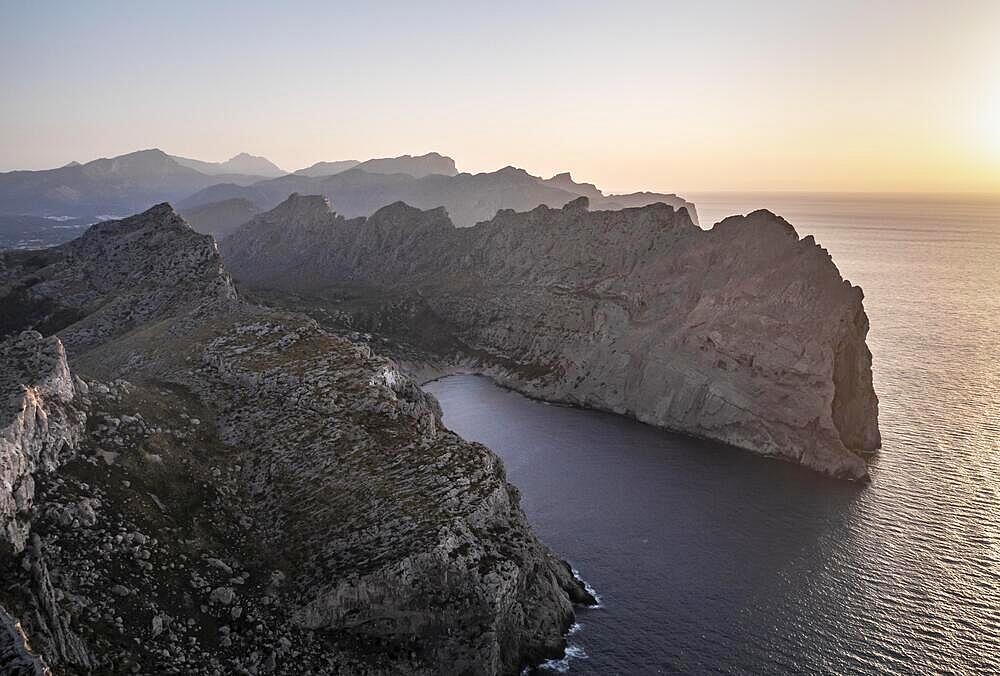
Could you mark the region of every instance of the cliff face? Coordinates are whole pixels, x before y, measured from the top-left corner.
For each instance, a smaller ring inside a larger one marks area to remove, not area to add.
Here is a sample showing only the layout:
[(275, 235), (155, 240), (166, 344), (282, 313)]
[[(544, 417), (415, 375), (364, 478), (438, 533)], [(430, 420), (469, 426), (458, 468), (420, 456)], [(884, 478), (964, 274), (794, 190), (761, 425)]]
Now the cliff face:
[[(0, 390), (10, 403), (0, 419), (0, 544), (9, 554), (0, 560), (0, 605), (21, 622), (32, 644), (59, 673), (305, 673), (516, 674), (524, 665), (562, 654), (575, 603), (594, 601), (561, 561), (535, 539), (496, 455), (444, 429), (437, 404), (391, 361), (321, 329), (314, 321), (239, 301), (209, 237), (196, 234), (163, 205), (132, 218), (93, 229), (78, 242), (35, 257), (3, 255), (0, 301), (24, 311), (6, 317), (8, 338), (0, 348)], [(0, 654), (30, 665), (30, 655), (5, 623), (0, 629)], [(44, 324), (49, 337), (22, 329)]]
[(12, 676), (50, 676), (51, 672), (39, 656), (32, 652), (20, 624), (0, 606), (0, 672)]
[(5, 558), (22, 552), (27, 542), (35, 493), (34, 474), (41, 472), (52, 472), (69, 456), (78, 443), (83, 431), (85, 414), (74, 406), (77, 384), (71, 375), (61, 343), (55, 338), (46, 339), (36, 332), (29, 331), (0, 344), (0, 392), (4, 393), (0, 415), (0, 557)]
[[(789, 224), (767, 211), (728, 219), (705, 232), (693, 224), (686, 212), (662, 205), (608, 212), (590, 212), (583, 198), (556, 210), (540, 207), (524, 214), (503, 210), (491, 221), (469, 229), (455, 229), (441, 210), (424, 212), (396, 203), (365, 220), (343, 220), (323, 211), (319, 203), (297, 196), (298, 210), (309, 212), (307, 232), (293, 218), (261, 216), (220, 245), (234, 277), (252, 285), (331, 295), (327, 287), (350, 284), (352, 301), (346, 308), (365, 327), (393, 325), (392, 311), (377, 308), (409, 304), (412, 312), (428, 311), (455, 340), (437, 341), (416, 359), (433, 362), (431, 372), (453, 366), (490, 373), (504, 383), (538, 397), (627, 414), (648, 423), (717, 440), (798, 463), (834, 476), (860, 480), (868, 475), (862, 456), (880, 444), (861, 290), (842, 279), (829, 255), (809, 237), (800, 239)], [(368, 294), (367, 306), (355, 300)]]

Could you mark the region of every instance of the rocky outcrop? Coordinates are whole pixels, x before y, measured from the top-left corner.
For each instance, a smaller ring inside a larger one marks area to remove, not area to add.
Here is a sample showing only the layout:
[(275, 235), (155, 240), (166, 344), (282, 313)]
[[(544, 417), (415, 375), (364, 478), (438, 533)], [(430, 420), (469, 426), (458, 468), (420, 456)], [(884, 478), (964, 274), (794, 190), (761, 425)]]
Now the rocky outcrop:
[(83, 431), (86, 415), (74, 405), (78, 387), (86, 386), (75, 381), (70, 372), (61, 343), (57, 338), (44, 338), (34, 331), (27, 331), (16, 337), (0, 343), (0, 390), (3, 394), (0, 411), (0, 558), (8, 558), (22, 551), (27, 542), (35, 493), (35, 474), (54, 471), (75, 450)]
[(526, 213), (502, 211), (491, 221), (466, 230), (453, 227), (443, 210), (421, 211), (402, 204), (390, 205), (367, 219), (346, 220), (330, 213), (322, 200), (296, 196), (272, 214), (257, 218), (220, 245), (233, 276), (247, 284), (310, 293), (329, 300), (346, 299), (337, 310), (362, 320), (358, 326), (404, 335), (413, 330), (382, 308), (408, 306), (405, 315), (426, 311), (440, 326), (431, 342), (417, 341), (417, 358), (443, 369), (454, 366), (489, 373), (501, 382), (540, 398), (618, 412), (655, 425), (724, 442), (843, 478), (864, 479), (868, 473), (862, 456), (880, 446), (862, 291), (841, 278), (828, 253), (810, 237), (800, 239), (790, 224), (766, 210), (727, 219), (706, 232), (693, 224), (687, 213), (661, 204), (619, 211), (591, 212), (583, 197), (558, 210), (540, 207)]
[[(4, 346), (2, 391), (16, 394), (3, 428), (19, 464), (0, 465), (5, 474), (2, 539), (12, 555), (0, 562), (0, 604), (21, 621), (32, 644), (59, 673), (439, 673), (508, 674), (562, 653), (575, 602), (594, 602), (569, 568), (534, 538), (500, 460), (482, 445), (468, 443), (442, 426), (438, 405), (392, 362), (304, 318), (239, 301), (209, 237), (195, 233), (165, 205), (131, 219), (93, 228), (79, 242), (34, 256), (0, 255), (3, 288), (25, 302), (23, 314), (4, 318), (14, 335)], [(42, 323), (51, 336), (18, 331)]]
[(51, 672), (40, 657), (33, 652), (19, 623), (0, 606), (0, 673), (12, 676), (50, 676)]

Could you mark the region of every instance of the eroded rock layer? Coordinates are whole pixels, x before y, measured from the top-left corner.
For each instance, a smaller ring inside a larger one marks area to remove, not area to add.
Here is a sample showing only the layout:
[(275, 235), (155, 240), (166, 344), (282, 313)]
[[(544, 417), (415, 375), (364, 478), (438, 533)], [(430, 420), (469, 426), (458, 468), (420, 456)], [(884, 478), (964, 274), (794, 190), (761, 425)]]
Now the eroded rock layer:
[[(20, 310), (7, 320), (0, 382), (5, 398), (0, 466), (0, 542), (10, 554), (0, 561), (0, 605), (21, 622), (32, 644), (57, 673), (441, 673), (508, 674), (562, 652), (574, 602), (594, 602), (566, 566), (534, 538), (500, 461), (484, 446), (469, 443), (442, 427), (438, 405), (391, 361), (325, 330), (308, 318), (251, 305), (237, 298), (211, 238), (195, 233), (167, 207), (162, 205), (138, 216), (93, 228), (76, 243), (41, 255), (0, 257), (0, 302)], [(31, 655), (11, 631), (0, 635), (0, 654), (34, 669)]]
[(501, 382), (538, 397), (626, 414), (648, 423), (720, 441), (801, 464), (834, 476), (860, 480), (868, 475), (863, 456), (880, 445), (862, 291), (842, 278), (828, 253), (810, 237), (800, 238), (790, 224), (766, 210), (729, 218), (706, 231), (693, 224), (686, 212), (661, 204), (617, 211), (588, 211), (585, 197), (556, 210), (541, 206), (525, 214), (502, 210), (493, 220), (471, 228), (454, 228), (443, 209), (421, 211), (397, 202), (367, 218), (344, 219), (334, 215), (321, 197), (296, 196), (241, 228), (220, 245), (230, 272), (248, 286), (306, 294), (329, 316), (338, 314), (360, 329), (396, 334), (415, 347), (412, 359), (428, 376), (456, 368), (490, 373)]

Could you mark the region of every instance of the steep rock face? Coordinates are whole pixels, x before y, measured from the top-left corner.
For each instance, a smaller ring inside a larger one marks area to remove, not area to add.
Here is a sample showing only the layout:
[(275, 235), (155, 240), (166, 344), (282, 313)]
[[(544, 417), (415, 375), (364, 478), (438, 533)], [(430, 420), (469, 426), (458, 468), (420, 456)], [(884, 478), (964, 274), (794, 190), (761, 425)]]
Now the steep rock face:
[[(296, 220), (258, 218), (221, 245), (227, 264), (239, 281), (312, 293), (335, 284), (369, 288), (379, 303), (388, 294), (414, 296), (448, 327), (461, 348), (437, 357), (439, 362), (488, 372), (506, 384), (539, 397), (627, 414), (645, 422), (717, 440), (798, 463), (834, 476), (857, 479), (868, 476), (862, 455), (880, 444), (861, 290), (842, 279), (829, 255), (810, 237), (800, 239), (790, 224), (766, 211), (728, 219), (706, 232), (694, 225), (686, 213), (664, 205), (591, 213), (582, 197), (559, 210), (540, 207), (526, 213), (502, 211), (491, 221), (469, 229), (450, 228), (445, 214), (394, 204), (364, 221), (340, 219), (316, 207), (308, 217), (311, 235), (297, 232)], [(262, 243), (283, 237), (298, 242), (264, 259)]]
[[(17, 459), (29, 448), (43, 461), (71, 446), (74, 456), (52, 472), (9, 462), (10, 496), (23, 495), (26, 475), (34, 478), (34, 510), (13, 496), (0, 511), (9, 548), (20, 560), (0, 562), (0, 576), (12, 583), (0, 591), (0, 603), (23, 622), (34, 646), (60, 671), (91, 673), (143, 672), (412, 673), (509, 674), (562, 652), (574, 602), (594, 602), (566, 565), (535, 539), (496, 455), (444, 429), (437, 404), (391, 362), (352, 342), (326, 333), (313, 321), (239, 301), (208, 237), (195, 234), (166, 206), (92, 230), (80, 242), (33, 257), (1, 255), (4, 288), (25, 290), (30, 316), (6, 317), (14, 331), (43, 318), (56, 336), (26, 332), (11, 340), (0, 364), (27, 364), (5, 372), (1, 392), (15, 393), (11, 416)], [(305, 200), (288, 204), (284, 215), (304, 220), (318, 204)], [(47, 299), (77, 311), (69, 322), (54, 322)], [(70, 363), (90, 384), (73, 378), (57, 335), (72, 345)], [(89, 411), (86, 433), (69, 424), (76, 409)], [(108, 311), (120, 298), (129, 298), (128, 313)], [(29, 409), (33, 396), (47, 408)], [(34, 531), (25, 547), (29, 515)]]
[[(79, 638), (66, 624), (65, 618), (57, 609), (57, 598), (44, 559), (40, 556), (37, 536), (32, 536), (35, 542), (29, 545), (33, 514), (36, 507), (36, 481), (53, 474), (75, 455), (85, 431), (87, 385), (71, 374), (62, 345), (56, 337), (44, 338), (35, 331), (28, 331), (0, 343), (0, 450), (0, 571), (28, 550), (20, 565), (30, 576), (25, 593), (31, 599), (33, 626), (37, 627), (51, 649), (49, 654), (57, 660), (84, 666), (90, 665), (89, 655)], [(47, 665), (30, 647), (20, 623), (0, 605), (0, 672), (14, 674), (50, 674)], [(7, 584), (14, 582), (9, 574), (0, 573)]]
[(27, 541), (35, 492), (34, 479), (35, 472), (51, 472), (61, 464), (78, 444), (85, 421), (85, 414), (74, 406), (77, 385), (71, 375), (61, 343), (57, 338), (44, 338), (36, 332), (27, 331), (0, 344), (0, 390), (4, 395), (0, 412), (0, 556), (9, 556), (21, 553)]
[(6, 674), (10, 676), (50, 676), (51, 672), (40, 657), (32, 652), (20, 624), (0, 606), (0, 673)]

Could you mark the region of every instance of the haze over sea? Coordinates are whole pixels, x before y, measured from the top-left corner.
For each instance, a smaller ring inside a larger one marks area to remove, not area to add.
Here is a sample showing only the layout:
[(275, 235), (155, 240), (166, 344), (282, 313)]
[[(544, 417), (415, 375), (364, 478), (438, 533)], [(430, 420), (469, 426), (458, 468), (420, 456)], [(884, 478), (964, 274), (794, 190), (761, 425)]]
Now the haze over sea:
[(486, 443), (504, 458), (511, 482), (520, 488), (527, 513), (542, 540), (571, 562), (601, 596), (603, 607), (578, 613), (582, 629), (569, 637), (575, 652), (586, 654), (552, 666), (578, 673), (957, 673), (1000, 673), (1000, 196), (821, 195), (759, 194), (690, 194), (705, 227), (728, 215), (766, 207), (790, 220), (801, 236), (813, 234), (829, 251), (844, 276), (864, 288), (884, 448), (872, 462), (872, 484), (861, 486), (825, 479), (804, 470), (713, 444), (666, 433), (613, 415), (536, 403), (475, 376), (454, 376), (425, 386), (441, 400), (447, 424), (465, 437)]

